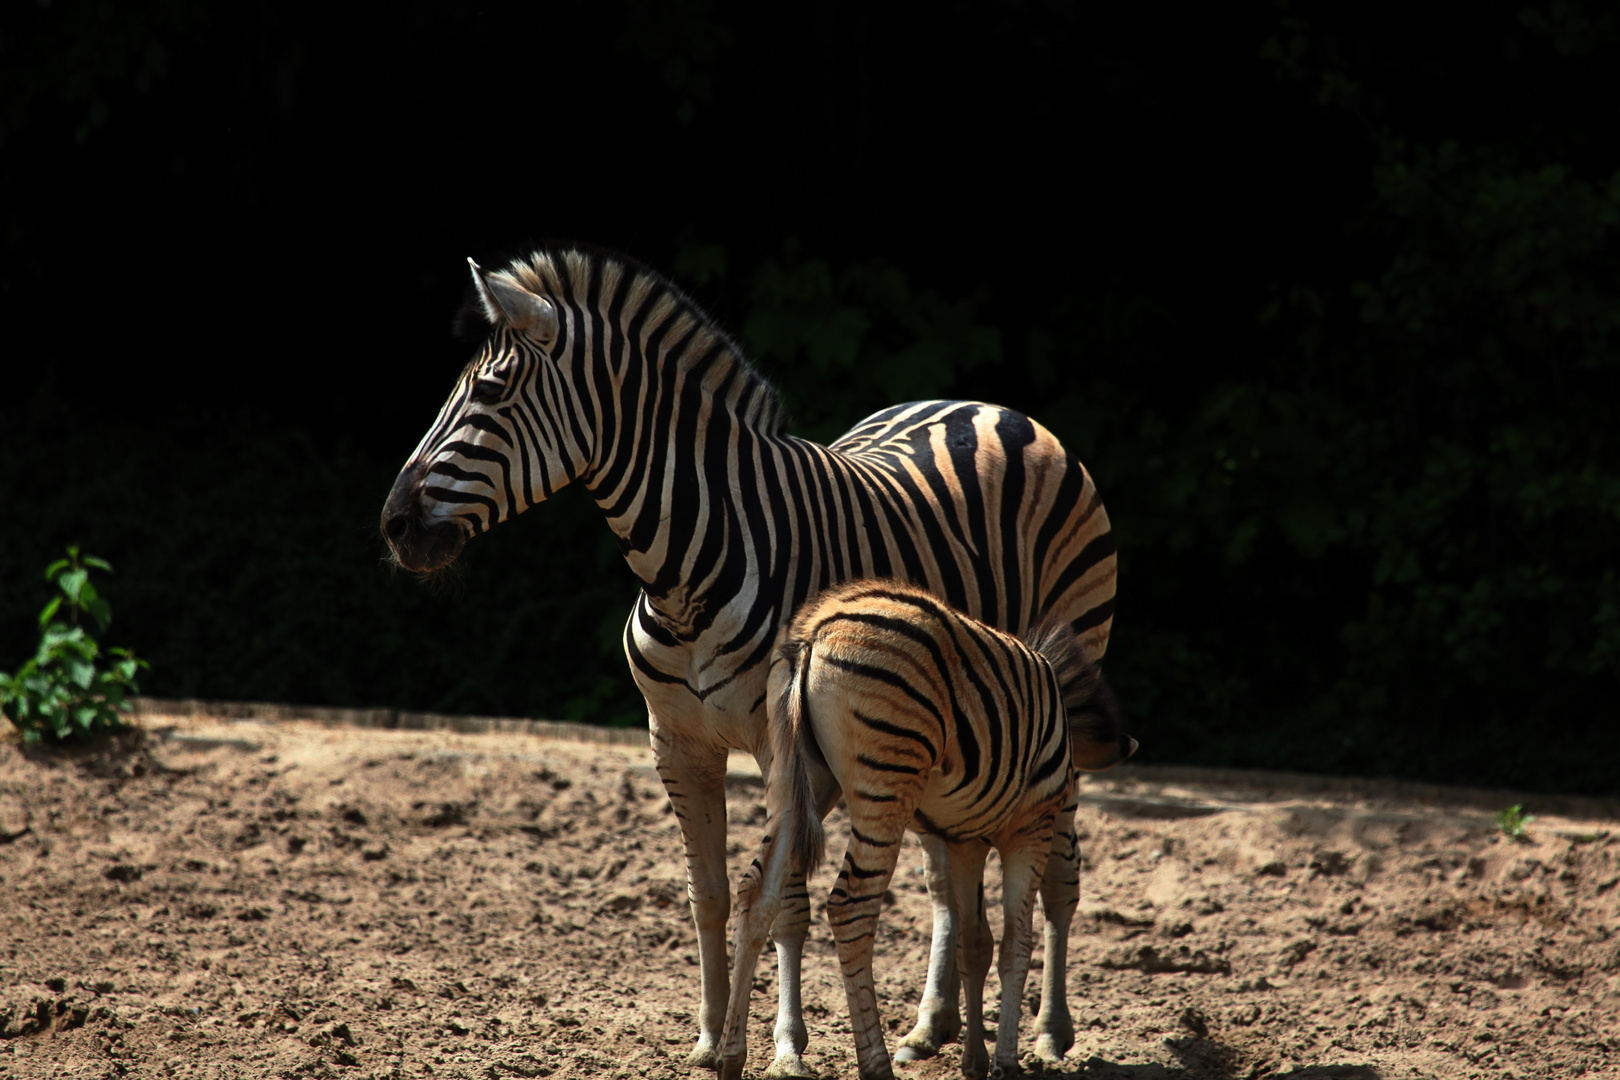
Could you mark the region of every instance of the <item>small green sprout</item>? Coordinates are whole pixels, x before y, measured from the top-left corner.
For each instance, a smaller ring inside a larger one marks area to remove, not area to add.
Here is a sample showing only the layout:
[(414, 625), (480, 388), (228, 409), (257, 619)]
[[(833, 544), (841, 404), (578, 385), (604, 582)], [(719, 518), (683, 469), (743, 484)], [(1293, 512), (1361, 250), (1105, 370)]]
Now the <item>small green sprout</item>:
[(61, 593), (48, 602), (38, 618), (41, 636), (38, 652), (12, 675), (0, 671), (0, 710), (16, 726), (27, 744), (83, 738), (124, 728), (128, 699), (137, 692), (135, 674), (149, 665), (123, 648), (103, 649), (81, 622), (81, 615), (104, 631), (111, 620), (110, 607), (88, 578), (92, 570), (111, 573), (110, 564), (70, 546), (67, 557), (48, 566), (44, 576)]
[(1523, 804), (1514, 804), (1495, 813), (1495, 820), (1503, 834), (1511, 841), (1515, 842), (1527, 839), (1529, 823), (1535, 820), (1535, 815), (1523, 813)]

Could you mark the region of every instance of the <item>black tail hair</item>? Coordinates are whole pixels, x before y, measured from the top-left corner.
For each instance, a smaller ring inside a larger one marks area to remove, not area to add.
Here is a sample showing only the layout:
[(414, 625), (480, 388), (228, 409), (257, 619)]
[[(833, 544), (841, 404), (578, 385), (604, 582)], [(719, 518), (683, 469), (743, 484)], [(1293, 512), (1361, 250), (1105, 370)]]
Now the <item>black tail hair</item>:
[(1094, 743), (1115, 743), (1125, 738), (1121, 731), (1117, 699), (1098, 666), (1087, 655), (1079, 637), (1067, 620), (1049, 615), (1024, 635), (1023, 641), (1049, 661), (1057, 678), (1072, 737)]

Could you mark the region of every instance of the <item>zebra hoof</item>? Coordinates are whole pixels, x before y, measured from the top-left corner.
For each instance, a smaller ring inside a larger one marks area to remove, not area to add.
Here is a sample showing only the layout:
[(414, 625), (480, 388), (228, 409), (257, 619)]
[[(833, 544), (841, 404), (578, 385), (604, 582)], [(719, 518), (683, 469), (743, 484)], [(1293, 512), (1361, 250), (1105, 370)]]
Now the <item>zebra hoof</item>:
[[(705, 1068), (718, 1071), (721, 1067), (721, 1060), (716, 1051), (713, 1040), (701, 1036), (697, 1045), (687, 1059), (687, 1065), (692, 1068)], [(741, 1076), (741, 1064), (739, 1063), (737, 1075)]]
[(742, 1080), (746, 1058), (746, 1053), (725, 1057), (711, 1054), (717, 1064), (719, 1080)]
[(901, 1062), (908, 1062), (927, 1059), (936, 1056), (944, 1045), (958, 1041), (961, 1029), (961, 1020), (954, 1009), (935, 1007), (925, 1002), (919, 1013), (917, 1024), (901, 1041), (894, 1060)]
[(807, 1068), (798, 1053), (780, 1053), (763, 1075), (771, 1080), (816, 1080), (819, 1074)]
[(1035, 1052), (1038, 1059), (1048, 1062), (1062, 1061), (1075, 1042), (1072, 1033), (1042, 1031), (1035, 1043)]
[(931, 1025), (920, 1021), (916, 1028), (902, 1040), (894, 1056), (896, 1062), (909, 1062), (928, 1059), (937, 1055), (944, 1044), (955, 1041), (957, 1037), (956, 1032), (946, 1033), (951, 1028), (944, 1024)]

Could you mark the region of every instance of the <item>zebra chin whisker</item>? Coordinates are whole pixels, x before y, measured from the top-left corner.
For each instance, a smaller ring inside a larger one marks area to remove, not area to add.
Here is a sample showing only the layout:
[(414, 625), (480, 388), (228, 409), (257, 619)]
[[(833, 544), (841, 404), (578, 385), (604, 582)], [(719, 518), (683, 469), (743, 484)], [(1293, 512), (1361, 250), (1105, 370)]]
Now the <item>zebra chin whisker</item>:
[(431, 595), (438, 597), (463, 597), (466, 592), (466, 577), (464, 567), (460, 560), (448, 562), (429, 570), (414, 572), (419, 581), (428, 589)]

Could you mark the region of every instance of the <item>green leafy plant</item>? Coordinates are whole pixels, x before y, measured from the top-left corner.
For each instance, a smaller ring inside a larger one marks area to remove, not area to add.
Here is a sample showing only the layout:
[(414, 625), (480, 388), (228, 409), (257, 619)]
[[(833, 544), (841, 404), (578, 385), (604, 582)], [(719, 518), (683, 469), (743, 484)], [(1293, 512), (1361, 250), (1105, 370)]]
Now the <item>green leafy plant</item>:
[(34, 745), (48, 739), (63, 741), (122, 729), (128, 725), (122, 715), (130, 696), (137, 692), (135, 673), (150, 666), (127, 649), (111, 648), (104, 650), (80, 622), (85, 615), (103, 632), (111, 621), (110, 607), (89, 579), (92, 569), (111, 573), (111, 565), (70, 545), (66, 557), (49, 564), (44, 575), (59, 591), (40, 612), (41, 639), (36, 655), (13, 674), (0, 673), (0, 709), (20, 731), (26, 744)]
[(1529, 823), (1536, 819), (1534, 815), (1524, 813), (1522, 804), (1514, 804), (1495, 813), (1495, 820), (1504, 835), (1511, 841), (1520, 841), (1527, 838)]

